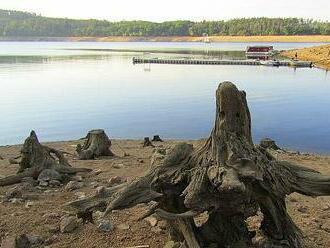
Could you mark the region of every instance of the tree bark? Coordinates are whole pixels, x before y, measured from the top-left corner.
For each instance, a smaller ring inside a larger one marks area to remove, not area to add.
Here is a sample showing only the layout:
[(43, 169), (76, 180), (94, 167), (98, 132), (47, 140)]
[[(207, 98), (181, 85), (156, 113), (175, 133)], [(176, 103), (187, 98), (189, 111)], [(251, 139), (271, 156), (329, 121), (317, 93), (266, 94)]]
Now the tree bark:
[[(275, 160), (264, 148), (253, 145), (251, 131), (251, 119), (244, 91), (239, 91), (234, 84), (227, 82), (220, 84), (216, 93), (216, 114), (215, 123), (210, 136), (200, 148), (193, 149), (192, 145), (181, 143), (175, 146), (171, 152), (167, 155), (160, 166), (152, 167), (146, 175), (120, 188), (115, 193), (111, 190), (111, 197), (101, 200), (95, 196), (70, 204), (78, 211), (90, 210), (102, 202), (109, 201), (104, 214), (110, 213), (111, 210), (131, 207), (137, 204), (153, 201), (158, 202), (149, 214), (155, 213), (170, 222), (172, 237), (181, 242), (183, 246), (193, 248), (214, 246), (222, 248), (227, 247), (249, 247), (254, 234), (249, 232), (245, 222), (247, 218), (256, 214), (258, 209), (262, 211), (264, 218), (262, 222), (261, 229), (271, 242), (280, 246), (302, 248), (302, 234), (286, 212), (285, 197), (294, 192), (312, 196), (330, 195), (330, 177), (322, 175), (315, 171), (285, 162)], [(209, 213), (209, 219), (199, 227), (195, 225), (193, 217), (205, 211)]]
[(86, 137), (85, 143), (84, 143), (82, 147), (79, 143), (76, 150), (79, 156), (79, 159), (84, 160), (94, 159), (103, 156), (114, 156), (114, 155), (110, 149), (111, 145), (111, 142), (104, 130), (99, 129), (97, 130), (93, 130), (89, 131)]

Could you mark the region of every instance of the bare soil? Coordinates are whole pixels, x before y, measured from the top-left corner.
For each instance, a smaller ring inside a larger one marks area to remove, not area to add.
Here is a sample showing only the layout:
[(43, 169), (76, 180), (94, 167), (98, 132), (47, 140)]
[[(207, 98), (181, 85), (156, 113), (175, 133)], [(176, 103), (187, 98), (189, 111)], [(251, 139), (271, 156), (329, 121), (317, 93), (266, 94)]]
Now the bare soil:
[(291, 50), (283, 52), (282, 55), (289, 58), (294, 59), (297, 54), (297, 59), (302, 60), (309, 61), (313, 62), (316, 66), (329, 70), (330, 70), (330, 45), (322, 45), (324, 46), (319, 46), (307, 48)]
[[(130, 181), (137, 177), (141, 176), (149, 169), (150, 161), (154, 148), (150, 147), (142, 148), (142, 141), (132, 140), (113, 140), (112, 150), (117, 156), (109, 158), (101, 158), (97, 160), (78, 160), (75, 151), (75, 146), (83, 141), (75, 141), (47, 143), (48, 146), (71, 153), (68, 158), (73, 167), (86, 167), (102, 171), (97, 176), (93, 173), (82, 174), (85, 187), (71, 192), (65, 191), (63, 186), (56, 188), (34, 188), (30, 195), (31, 206), (27, 207), (26, 202), (16, 203), (4, 202), (0, 203), (0, 241), (7, 236), (14, 236), (22, 234), (40, 235), (45, 239), (50, 238), (53, 242), (47, 247), (77, 247), (81, 248), (100, 247), (110, 247), (119, 248), (132, 247), (140, 245), (148, 245), (152, 248), (163, 247), (168, 240), (168, 233), (166, 228), (152, 227), (146, 220), (136, 221), (147, 209), (144, 204), (130, 209), (115, 211), (111, 214), (110, 219), (116, 228), (112, 232), (106, 233), (100, 232), (96, 226), (90, 223), (81, 226), (72, 233), (64, 234), (58, 231), (60, 219), (66, 212), (62, 205), (67, 202), (76, 199), (80, 193), (91, 194), (95, 189), (93, 185), (107, 186), (110, 178), (116, 176), (126, 177)], [(288, 210), (293, 219), (302, 230), (305, 235), (306, 248), (325, 248), (330, 247), (330, 197), (313, 198), (294, 194), (287, 197)], [(322, 156), (314, 154), (282, 153), (276, 153), (278, 159), (289, 161), (315, 169), (330, 176), (330, 156)], [(3, 159), (0, 163), (0, 177), (16, 173), (18, 166), (9, 164), (8, 159), (17, 156), (21, 147), (21, 145), (0, 147), (0, 155)], [(161, 146), (165, 148), (170, 148), (180, 141), (167, 140), (165, 143), (153, 142), (157, 146)], [(0, 195), (2, 195), (15, 186), (0, 187)], [(250, 222), (251, 228), (256, 228), (260, 220), (256, 218)], [(129, 224), (129, 230), (122, 230), (118, 228), (118, 224)], [(185, 141), (196, 146), (202, 141)], [(130, 155), (124, 156), (124, 151)]]

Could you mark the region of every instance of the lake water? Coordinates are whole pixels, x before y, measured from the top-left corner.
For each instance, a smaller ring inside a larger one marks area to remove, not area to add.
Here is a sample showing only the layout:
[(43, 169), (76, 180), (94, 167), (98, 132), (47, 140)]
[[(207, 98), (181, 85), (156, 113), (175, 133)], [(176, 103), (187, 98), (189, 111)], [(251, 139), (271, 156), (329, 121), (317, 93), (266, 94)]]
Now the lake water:
[[(41, 141), (69, 140), (83, 137), (89, 129), (104, 128), (111, 138), (130, 138), (135, 139), (158, 134), (165, 138), (197, 139), (207, 137), (213, 124), (215, 105), (215, 91), (219, 83), (226, 80), (236, 83), (239, 88), (246, 90), (252, 118), (253, 136), (256, 143), (263, 137), (270, 137), (276, 140), (281, 146), (297, 150), (330, 153), (330, 77), (325, 70), (306, 68), (295, 69), (284, 67), (277, 68), (257, 66), (153, 65), (132, 65), (132, 56), (146, 56), (133, 50), (156, 50), (161, 49), (174, 51), (207, 51), (211, 50), (232, 51), (243, 51), (247, 45), (251, 45), (256, 43), (212, 43), (207, 45), (202, 43), (121, 43), (21, 42), (0, 42), (0, 111), (1, 115), (0, 130), (0, 145), (22, 143), (32, 129), (36, 130)], [(277, 50), (316, 45), (315, 43), (274, 43)], [(132, 52), (111, 52), (112, 49), (128, 49)], [(163, 56), (155, 53), (147, 56)]]

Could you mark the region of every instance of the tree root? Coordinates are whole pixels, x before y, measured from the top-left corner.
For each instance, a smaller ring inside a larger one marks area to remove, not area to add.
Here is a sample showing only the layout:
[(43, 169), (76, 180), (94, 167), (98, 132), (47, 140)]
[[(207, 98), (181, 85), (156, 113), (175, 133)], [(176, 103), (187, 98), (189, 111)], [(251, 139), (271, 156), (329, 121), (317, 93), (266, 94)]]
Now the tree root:
[[(211, 245), (222, 248), (229, 247), (247, 247), (251, 244), (254, 233), (249, 232), (246, 225), (246, 219), (257, 214), (259, 207), (264, 217), (260, 230), (275, 244), (285, 245), (294, 248), (301, 248), (303, 245), (301, 232), (291, 219), (286, 210), (285, 197), (294, 192), (312, 196), (330, 195), (330, 177), (321, 175), (316, 171), (274, 159), (263, 147), (254, 146), (251, 133), (251, 118), (247, 104), (245, 92), (239, 90), (231, 82), (223, 82), (219, 87), (216, 93), (216, 115), (215, 124), (210, 136), (202, 146), (196, 149), (185, 143), (177, 144), (159, 166), (152, 167), (146, 175), (132, 182), (117, 189), (110, 189), (106, 197), (94, 196), (69, 204), (79, 211), (91, 211), (101, 204), (103, 208), (107, 204), (105, 215), (112, 210), (132, 207), (140, 203), (157, 202), (146, 215), (155, 213), (168, 220), (170, 225), (172, 239), (189, 248), (207, 247)], [(197, 214), (206, 211), (210, 214), (207, 221), (197, 228), (192, 218)]]

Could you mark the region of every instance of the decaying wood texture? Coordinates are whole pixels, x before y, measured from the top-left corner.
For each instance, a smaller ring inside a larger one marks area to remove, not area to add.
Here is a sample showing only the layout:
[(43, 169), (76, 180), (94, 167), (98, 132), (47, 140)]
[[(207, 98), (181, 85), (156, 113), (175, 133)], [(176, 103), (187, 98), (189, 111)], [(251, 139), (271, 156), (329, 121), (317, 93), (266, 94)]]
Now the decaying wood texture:
[(159, 135), (154, 135), (152, 141), (155, 142), (163, 142), (163, 141), (160, 137)]
[[(268, 243), (283, 247), (290, 247), (299, 248), (303, 245), (301, 232), (293, 222), (286, 210), (285, 197), (294, 192), (312, 196), (330, 195), (330, 177), (322, 175), (316, 171), (281, 161), (277, 161), (263, 147), (253, 145), (251, 133), (251, 119), (244, 91), (239, 91), (233, 83), (225, 82), (219, 85), (216, 94), (216, 112), (215, 123), (210, 136), (201, 147), (194, 149), (192, 145), (185, 143), (180, 143), (166, 156), (161, 165), (152, 167), (146, 175), (128, 184), (121, 185), (116, 188), (103, 189), (95, 195), (84, 199), (66, 204), (79, 212), (93, 211), (101, 206), (103, 210), (107, 204), (104, 214), (110, 213), (114, 209), (128, 208), (140, 203), (157, 202), (147, 214), (155, 213), (170, 222), (172, 239), (181, 243), (183, 247), (195, 248), (202, 247), (249, 247), (255, 234), (249, 231), (246, 225), (246, 218), (256, 215), (259, 208), (263, 215), (263, 220), (261, 224), (261, 230), (268, 239)], [(197, 226), (194, 221), (195, 216), (207, 210), (209, 218), (203, 225)]]
[(47, 170), (51, 172), (54, 170), (57, 175), (60, 174), (64, 181), (69, 175), (75, 174), (79, 172), (87, 172), (92, 170), (84, 168), (73, 168), (69, 163), (65, 157), (63, 152), (57, 150), (40, 144), (40, 143), (35, 132), (31, 131), (30, 135), (25, 141), (23, 146), (21, 150), (21, 160), (19, 163), (19, 169), (17, 174), (0, 179), (0, 186), (15, 184), (21, 182), (23, 178), (28, 177), (38, 178), (42, 171)]
[(89, 131), (86, 137), (86, 139), (82, 147), (79, 143), (76, 150), (78, 154), (79, 158), (79, 159), (84, 160), (94, 159), (103, 156), (114, 156), (114, 155), (110, 149), (111, 147), (111, 142), (104, 130), (100, 129), (96, 129), (98, 130), (93, 130)]
[(143, 147), (148, 147), (149, 146), (154, 147), (154, 146), (150, 140), (150, 138), (148, 137), (146, 137), (144, 138)]

